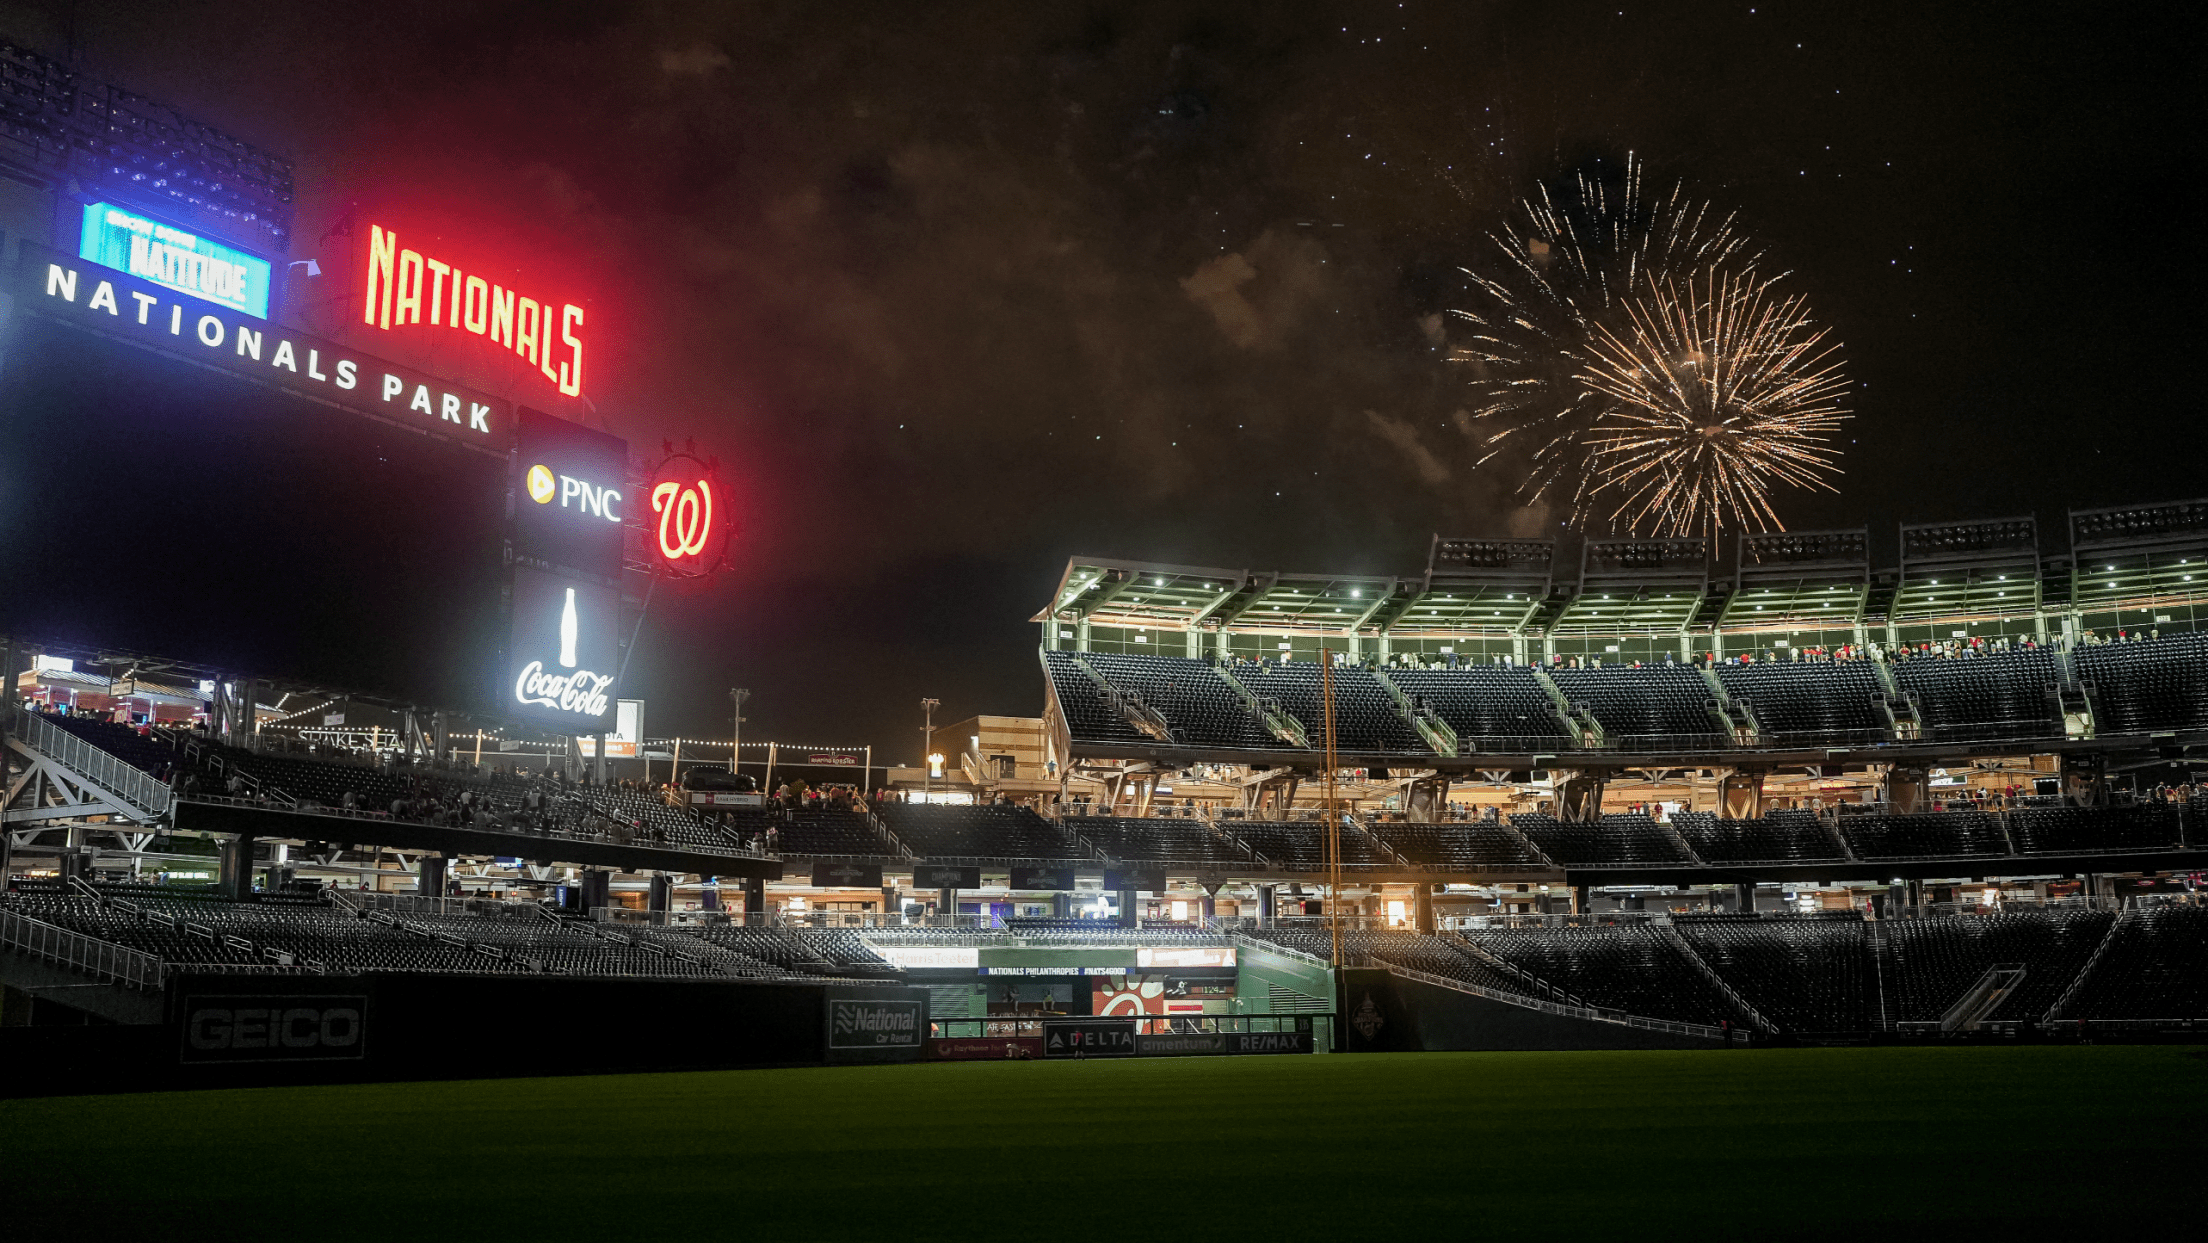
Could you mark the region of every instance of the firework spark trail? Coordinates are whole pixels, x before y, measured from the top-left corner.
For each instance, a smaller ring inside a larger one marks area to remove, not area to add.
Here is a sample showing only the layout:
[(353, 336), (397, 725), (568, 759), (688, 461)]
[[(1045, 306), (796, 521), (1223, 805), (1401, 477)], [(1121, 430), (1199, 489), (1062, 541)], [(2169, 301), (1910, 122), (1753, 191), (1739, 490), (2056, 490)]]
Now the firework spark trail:
[(1470, 415), (1482, 425), (1475, 467), (1516, 449), (1529, 464), (1517, 492), (1526, 503), (1568, 499), (1573, 525), (1624, 522), (1632, 532), (1714, 532), (1726, 525), (1784, 529), (1768, 494), (1772, 483), (1831, 490), (1824, 475), (1838, 471), (1825, 439), (1847, 414), (1837, 403), (1847, 387), (1834, 343), (1812, 321), (1802, 295), (1775, 295), (1735, 217), (1689, 199), (1682, 184), (1661, 200), (1644, 196), (1641, 165), (1628, 157), (1622, 188), (1582, 175), (1557, 195), (1544, 187), (1522, 202), (1516, 227), (1492, 238), (1503, 260), (1487, 275), (1465, 271), (1489, 305), (1451, 314), (1472, 327), (1451, 356), (1472, 371)]
[(1628, 303), (1623, 331), (1595, 323), (1581, 379), (1610, 399), (1589, 439), (1591, 496), (1617, 496), (1608, 518), (1661, 534), (1713, 533), (1727, 524), (1785, 529), (1769, 499), (1769, 483), (1834, 490), (1825, 475), (1839, 472), (1828, 440), (1848, 414), (1839, 403), (1847, 385), (1829, 330), (1815, 326), (1803, 295), (1770, 296), (1778, 278), (1710, 270), (1696, 280), (1649, 282), (1646, 292)]
[(1597, 482), (1587, 469), (1589, 448), (1608, 399), (1576, 378), (1586, 362), (1583, 349), (1597, 321), (1618, 316), (1630, 295), (1646, 281), (1707, 265), (1730, 264), (1752, 271), (1756, 260), (1730, 214), (1718, 219), (1709, 204), (1689, 201), (1681, 184), (1659, 201), (1645, 196), (1641, 164), (1629, 156), (1621, 188), (1582, 174), (1559, 196), (1544, 186), (1521, 203), (1522, 221), (1505, 233), (1490, 236), (1502, 256), (1496, 278), (1465, 270), (1492, 305), (1451, 313), (1473, 327), (1452, 357), (1473, 370), (1471, 415), (1491, 428), (1479, 439), (1476, 467), (1515, 445), (1529, 444), (1530, 470), (1519, 491), (1530, 504), (1553, 492), (1569, 492), (1574, 522), (1586, 519)]

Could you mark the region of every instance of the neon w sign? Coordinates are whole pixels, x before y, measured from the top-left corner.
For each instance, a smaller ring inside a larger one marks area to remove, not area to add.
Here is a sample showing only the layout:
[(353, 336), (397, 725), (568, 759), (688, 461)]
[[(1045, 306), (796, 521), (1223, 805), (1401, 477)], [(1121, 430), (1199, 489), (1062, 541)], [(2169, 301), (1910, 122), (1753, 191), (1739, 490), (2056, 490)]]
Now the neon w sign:
[(701, 462), (688, 453), (672, 454), (660, 465), (649, 494), (655, 519), (656, 547), (664, 571), (677, 577), (701, 578), (721, 569), (730, 530), (717, 493), (717, 462)]

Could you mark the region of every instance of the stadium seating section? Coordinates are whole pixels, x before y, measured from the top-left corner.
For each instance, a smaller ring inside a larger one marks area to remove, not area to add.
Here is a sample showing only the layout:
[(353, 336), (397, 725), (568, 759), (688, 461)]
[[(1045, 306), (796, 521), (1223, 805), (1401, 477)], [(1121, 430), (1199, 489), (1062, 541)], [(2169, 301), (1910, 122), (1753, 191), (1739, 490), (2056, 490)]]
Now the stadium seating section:
[(882, 804), (878, 812), (907, 848), (922, 857), (940, 859), (973, 858), (1052, 860), (1076, 860), (1090, 857), (1076, 837), (1027, 807), (1004, 805), (944, 805), (892, 802)]
[(1068, 819), (1065, 825), (1110, 859), (1129, 862), (1182, 863), (1196, 865), (1246, 865), (1251, 861), (1248, 848), (1208, 826), (1204, 821), (1191, 818), (1133, 818), (1100, 816)]
[(1631, 750), (1666, 749), (1711, 749), (1727, 745), (1726, 726), (1715, 710), (1715, 697), (1697, 668), (1675, 664), (1637, 667), (1623, 666), (1553, 670), (1550, 676), (1569, 702), (1587, 712), (1602, 726), (1609, 744)]
[[(1431, 709), (1473, 751), (1537, 750), (1573, 740), (1541, 678), (1603, 727), (1606, 747), (1626, 751), (1727, 749), (1735, 745), (1703, 671), (1686, 663), (1572, 668), (1470, 663), (1455, 668), (1342, 665), (1335, 679), (1338, 748), (1346, 752), (1381, 755), (1432, 755), (1388, 686), (1392, 684), (1411, 705)], [(1210, 662), (1190, 658), (1051, 651), (1042, 656), (1072, 736), (1087, 743), (1154, 744), (1076, 662), (1085, 662), (1111, 685), (1160, 713), (1180, 746), (1246, 750), (1283, 749)], [(2062, 738), (2057, 654), (2048, 648), (2019, 648), (1984, 656), (1907, 658), (1886, 665), (1896, 688), (1915, 704), (1926, 739), (1940, 743)], [(1895, 741), (1878, 663), (1853, 660), (1722, 664), (1713, 670), (1727, 697), (1748, 706), (1760, 730), (1760, 747)], [(2192, 633), (2148, 641), (2078, 646), (2071, 656), (2103, 734), (2208, 729), (2208, 634)], [(1322, 721), (1318, 665), (1312, 661), (1265, 661), (1228, 664), (1224, 671), (1257, 697), (1287, 712), (1316, 740)]]
[(1800, 662), (1721, 665), (1715, 670), (1729, 698), (1748, 706), (1764, 738), (1782, 745), (1830, 742), (1876, 741), (1891, 736), (1889, 721), (1879, 705), (1884, 693), (1873, 664), (1865, 659), (1835, 662)]
[[(1982, 1020), (1997, 1023), (2208, 1019), (2208, 908), (2147, 901), (2122, 911), (2055, 908), (1866, 921), (1855, 913), (1503, 919), (1439, 935), (1353, 926), (1341, 933), (1345, 965), (1407, 969), (1514, 996), (1681, 1022), (1757, 1026), (1803, 1040), (1856, 1040), (1881, 1030), (1937, 1024), (1994, 966), (2022, 966), (2022, 981)], [(212, 973), (426, 973), (766, 979), (883, 978), (898, 974), (881, 949), (917, 945), (1190, 946), (1270, 945), (1323, 959), (1332, 955), (1332, 933), (1319, 921), (1290, 921), (1231, 932), (1180, 925), (1132, 929), (1079, 920), (1028, 920), (1013, 928), (823, 928), (707, 923), (666, 927), (600, 922), (524, 903), (446, 902), (433, 914), (383, 909), (343, 893), (265, 895), (237, 902), (182, 886), (60, 884), (19, 880), (0, 900), (0, 909), (155, 956), (171, 966)]]
[(1993, 1021), (2038, 1021), (2081, 970), (2106, 935), (2116, 915), (2103, 911), (2063, 912), (2000, 913), (1893, 921), (1884, 928), (1893, 971), (1889, 999), (1891, 1017), (1899, 1022), (1938, 1022), (1991, 967), (2013, 964), (2026, 968), (2023, 980), (1986, 1018)]
[(1858, 859), (1873, 860), (2011, 854), (1999, 817), (1983, 811), (1959, 811), (1899, 815), (1879, 814), (1843, 816), (1838, 822)]
[(2058, 679), (2053, 653), (2045, 649), (2025, 649), (1974, 659), (1909, 659), (1891, 666), (1897, 687), (1914, 698), (1927, 723), (1927, 736), (1936, 741), (1963, 741), (2014, 738), (2061, 737), (2061, 716), (2054, 692)]
[(2144, 641), (2082, 646), (2074, 649), (2073, 660), (2096, 711), (2096, 728), (2103, 734), (2208, 729), (2208, 646), (2208, 632), (2194, 632)]
[(1490, 751), (1520, 746), (1527, 749), (1552, 748), (1572, 737), (1551, 699), (1530, 668), (1522, 666), (1472, 664), (1457, 669), (1387, 668), (1384, 675), (1417, 701), (1432, 708), (1464, 740), (1478, 740)]
[(1713, 813), (1679, 812), (1671, 816), (1671, 823), (1700, 859), (1710, 863), (1820, 862), (1843, 859), (1842, 849), (1811, 812), (1778, 810), (1754, 819), (1723, 820)]
[(1531, 813), (1511, 816), (1510, 821), (1551, 860), (1564, 867), (1663, 864), (1691, 865), (1693, 861), (1670, 833), (1645, 814), (1604, 815), (1594, 822), (1565, 822), (1547, 814)]

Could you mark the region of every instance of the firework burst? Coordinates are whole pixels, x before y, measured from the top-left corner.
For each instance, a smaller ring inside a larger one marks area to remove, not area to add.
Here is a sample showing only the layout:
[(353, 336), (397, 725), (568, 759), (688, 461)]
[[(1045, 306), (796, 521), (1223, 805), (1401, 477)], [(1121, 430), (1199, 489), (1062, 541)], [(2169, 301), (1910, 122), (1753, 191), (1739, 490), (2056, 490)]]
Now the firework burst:
[(1785, 529), (1769, 500), (1772, 483), (1834, 491), (1828, 477), (1839, 472), (1830, 440), (1848, 414), (1840, 403), (1847, 386), (1836, 343), (1813, 321), (1803, 295), (1773, 293), (1776, 278), (1711, 269), (1676, 280), (1650, 277), (1646, 292), (1625, 302), (1622, 328), (1595, 322), (1578, 378), (1607, 400), (1588, 437), (1590, 497), (1611, 508), (1607, 518), (1635, 533), (1714, 534), (1729, 523), (1742, 528)]
[(1490, 275), (1467, 269), (1479, 305), (1450, 312), (1467, 326), (1451, 358), (1469, 369), (1471, 427), (1483, 464), (1504, 451), (1519, 450), (1531, 464), (1519, 492), (1529, 504), (1546, 498), (1567, 501), (1576, 524), (1588, 517), (1594, 483), (1587, 470), (1590, 440), (1608, 401), (1581, 378), (1587, 362), (1585, 347), (1600, 323), (1621, 319), (1625, 304), (1646, 281), (1718, 264), (1753, 270), (1755, 258), (1731, 217), (1687, 198), (1681, 185), (1662, 197), (1646, 193), (1641, 165), (1630, 156), (1616, 184), (1582, 173), (1555, 191), (1545, 186), (1522, 202), (1505, 232), (1489, 235), (1501, 258)]
[(1772, 483), (1818, 487), (1835, 466), (1824, 439), (1845, 415), (1836, 402), (1846, 387), (1834, 345), (1813, 325), (1801, 296), (1777, 297), (1758, 269), (1760, 254), (1730, 216), (1689, 198), (1680, 184), (1664, 196), (1646, 193), (1641, 165), (1630, 157), (1618, 183), (1580, 175), (1555, 192), (1545, 187), (1519, 204), (1506, 232), (1490, 235), (1501, 259), (1485, 274), (1467, 269), (1476, 305), (1451, 312), (1465, 326), (1450, 357), (1468, 371), (1468, 424), (1483, 465), (1505, 452), (1526, 466), (1517, 491), (1524, 503), (1560, 503), (1574, 526), (1608, 524), (1671, 533), (1739, 526), (1783, 527), (1769, 500)]

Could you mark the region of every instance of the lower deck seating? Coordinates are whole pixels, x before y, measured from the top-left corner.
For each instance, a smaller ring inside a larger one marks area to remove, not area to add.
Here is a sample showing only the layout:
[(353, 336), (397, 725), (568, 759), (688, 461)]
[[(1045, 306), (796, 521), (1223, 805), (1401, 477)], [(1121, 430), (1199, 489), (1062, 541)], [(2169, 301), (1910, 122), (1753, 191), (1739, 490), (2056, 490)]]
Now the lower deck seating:
[(1771, 919), (1692, 915), (1675, 920), (1675, 929), (1690, 948), (1767, 1020), (1792, 1035), (1853, 1036), (1867, 1032), (1878, 1019), (1876, 972), (1862, 922), (1854, 919)]
[(2060, 1017), (2067, 1019), (2165, 1019), (2208, 1018), (2208, 907), (2166, 906), (2131, 912), (2111, 933), (2107, 948)]
[(2025, 966), (2025, 979), (1987, 1018), (1996, 1021), (2038, 1021), (2081, 970), (2114, 921), (2114, 913), (2096, 911), (2042, 912), (2037, 911), (1892, 921), (1884, 926), (1893, 974), (1887, 996), (1889, 1017), (1897, 1022), (1936, 1022), (1993, 966), (2012, 963)]
[(1744, 1022), (1713, 984), (1650, 925), (1635, 923), (1614, 926), (1468, 929), (1464, 940), (1590, 1006), (1644, 1016), (1716, 1026), (1727, 1019), (1737, 1025)]

